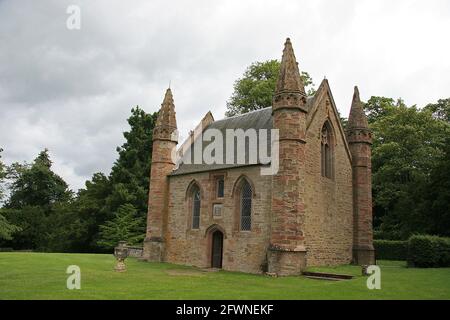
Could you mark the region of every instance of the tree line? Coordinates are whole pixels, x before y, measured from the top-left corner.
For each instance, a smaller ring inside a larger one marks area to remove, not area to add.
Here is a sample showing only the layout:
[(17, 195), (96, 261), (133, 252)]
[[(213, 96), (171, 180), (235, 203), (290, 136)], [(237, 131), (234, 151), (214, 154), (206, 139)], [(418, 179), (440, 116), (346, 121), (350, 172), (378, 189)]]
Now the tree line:
[[(145, 234), (150, 171), (152, 151), (152, 135), (157, 113), (148, 114), (138, 107), (134, 107), (128, 120), (129, 131), (124, 132), (125, 143), (117, 149), (118, 157), (112, 167), (110, 175), (96, 172), (79, 192), (72, 192), (63, 178), (53, 172), (48, 150), (42, 150), (32, 163), (14, 163), (8, 166), (2, 163), (0, 150), (0, 201), (4, 200), (0, 212), (0, 247), (9, 247), (17, 250), (26, 249), (59, 252), (110, 252), (120, 239), (132, 244), (141, 244)], [(371, 97), (364, 106), (374, 138), (372, 150), (374, 225), (376, 238), (393, 240), (405, 239), (414, 234), (429, 234), (450, 237), (450, 97), (422, 107), (405, 105), (404, 100), (385, 97)], [(227, 117), (270, 106), (280, 66), (279, 60), (253, 63), (235, 83), (234, 92), (227, 104)], [(302, 73), (302, 79), (310, 96), (314, 94), (314, 83), (308, 73)], [(347, 118), (340, 117), (345, 128)]]
[(148, 114), (138, 107), (134, 107), (128, 120), (130, 131), (124, 132), (125, 142), (122, 146), (117, 148), (118, 156), (108, 176), (103, 173), (96, 173), (85, 183), (85, 187), (76, 193), (70, 190), (66, 182), (52, 171), (52, 164), (48, 150), (43, 150), (32, 163), (16, 163), (6, 166), (0, 161), (0, 175), (1, 195), (5, 198), (0, 213), (0, 247), (6, 247), (18, 250), (32, 250), (62, 252), (109, 252), (121, 239), (133, 244), (141, 243), (145, 235), (148, 194), (152, 147), (152, 133), (156, 118), (156, 113)]

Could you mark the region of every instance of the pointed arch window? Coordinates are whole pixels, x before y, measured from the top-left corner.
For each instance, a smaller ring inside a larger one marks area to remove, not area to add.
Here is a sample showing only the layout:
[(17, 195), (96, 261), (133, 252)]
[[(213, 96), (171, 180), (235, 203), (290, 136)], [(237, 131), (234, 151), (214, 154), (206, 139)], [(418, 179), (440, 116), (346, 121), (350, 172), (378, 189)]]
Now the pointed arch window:
[(333, 180), (334, 171), (333, 173), (333, 157), (334, 159), (333, 150), (333, 137), (332, 132), (330, 126), (327, 121), (322, 128), (321, 135), (321, 172), (322, 176)]
[(252, 223), (251, 218), (252, 205), (253, 191), (251, 186), (249, 182), (245, 179), (244, 179), (241, 186), (240, 191), (240, 227), (241, 231), (250, 231)]
[(194, 186), (192, 190), (192, 229), (199, 229), (200, 225), (200, 217), (201, 199), (201, 195), (200, 190), (198, 186)]
[(225, 177), (221, 176), (217, 179), (217, 187), (216, 185), (217, 191), (217, 198), (223, 198), (224, 196), (224, 178)]

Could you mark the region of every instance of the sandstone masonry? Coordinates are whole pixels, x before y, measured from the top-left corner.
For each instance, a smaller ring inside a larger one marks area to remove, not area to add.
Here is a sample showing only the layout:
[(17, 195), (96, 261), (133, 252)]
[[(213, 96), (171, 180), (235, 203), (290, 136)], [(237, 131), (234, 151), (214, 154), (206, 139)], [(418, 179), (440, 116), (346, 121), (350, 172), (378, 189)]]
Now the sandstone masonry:
[[(371, 168), (371, 134), (356, 87), (347, 132), (343, 130), (328, 81), (324, 80), (313, 97), (307, 97), (291, 41), (287, 39), (283, 53), (280, 73), (272, 107), (216, 122), (209, 111), (201, 122), (202, 131), (211, 128), (220, 131), (227, 129), (279, 129), (279, 171), (271, 176), (261, 175), (261, 164), (221, 165), (175, 164), (173, 158), (177, 144), (175, 107), (171, 90), (167, 89), (153, 134), (153, 151), (150, 187), (147, 235), (144, 244), (143, 258), (149, 261), (168, 262), (205, 268), (220, 267), (226, 270), (252, 273), (269, 272), (281, 275), (298, 275), (308, 266), (334, 265), (350, 263), (374, 264), (372, 225)], [(197, 138), (192, 135), (182, 146), (188, 150)]]

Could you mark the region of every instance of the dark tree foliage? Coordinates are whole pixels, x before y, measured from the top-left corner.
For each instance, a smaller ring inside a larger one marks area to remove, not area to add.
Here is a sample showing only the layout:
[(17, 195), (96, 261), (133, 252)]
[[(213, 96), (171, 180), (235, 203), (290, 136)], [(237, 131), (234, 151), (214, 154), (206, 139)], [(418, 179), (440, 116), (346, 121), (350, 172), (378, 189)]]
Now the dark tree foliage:
[(146, 217), (148, 201), (149, 179), (151, 166), (152, 144), (152, 139), (153, 129), (156, 121), (157, 113), (148, 114), (138, 107), (132, 109), (132, 114), (128, 120), (130, 127), (130, 131), (124, 132), (125, 142), (121, 147), (117, 148), (119, 157), (114, 164), (110, 176), (110, 181), (113, 186), (112, 194), (109, 198), (110, 211), (115, 212), (122, 204), (130, 203), (136, 208), (138, 216), (142, 217)]
[(426, 224), (428, 233), (431, 234), (450, 237), (450, 135), (446, 138), (443, 150), (444, 154), (439, 160), (436, 166), (432, 170), (428, 184), (423, 189), (424, 201), (420, 209), (423, 214), (423, 220), (420, 222)]
[[(138, 107), (131, 109), (131, 115), (128, 121), (131, 130), (124, 132), (125, 143), (116, 149), (119, 155), (113, 166), (109, 178), (98, 172), (86, 185), (86, 189), (80, 190), (76, 204), (81, 216), (88, 221), (89, 229), (86, 247), (93, 251), (101, 251), (112, 248), (104, 245), (107, 240), (101, 237), (99, 226), (114, 223), (115, 214), (123, 205), (131, 205), (136, 211), (135, 217), (141, 225), (145, 225), (148, 204), (149, 180), (151, 166), (152, 144), (153, 129), (156, 121), (157, 113), (149, 114)], [(146, 231), (142, 230), (142, 237)]]
[(49, 250), (49, 241), (51, 234), (59, 228), (65, 228), (67, 221), (63, 220), (61, 225), (57, 226), (54, 223), (55, 216), (54, 212), (56, 207), (70, 203), (73, 197), (73, 195), (65, 181), (51, 170), (52, 164), (47, 150), (43, 150), (38, 156), (32, 164), (21, 164), (15, 163), (8, 169), (7, 178), (11, 181), (9, 185), (9, 196), (4, 207), (0, 212), (9, 222), (19, 227), (21, 231), (15, 233), (14, 237), (4, 245), (18, 249), (28, 249)]
[(51, 169), (52, 164), (47, 149), (40, 153), (31, 165), (21, 165), (17, 164), (13, 165), (9, 173), (9, 177), (12, 181), (10, 188), (10, 196), (6, 203), (5, 207), (12, 209), (20, 209), (26, 206), (37, 206), (48, 207), (57, 202), (62, 201), (67, 201), (73, 196), (67, 184), (61, 177), (54, 173)]
[(2, 147), (1, 149), (0, 147), (0, 202), (1, 202), (4, 196), (4, 180), (6, 177), (6, 167), (1, 160), (1, 154), (3, 151)]
[[(12, 236), (15, 232), (20, 231), (20, 228), (12, 224), (2, 215), (0, 210), (0, 240), (4, 239), (5, 240), (11, 240)], [(4, 180), (6, 177), (6, 167), (1, 160), (1, 152), (3, 151), (0, 147), (0, 201), (1, 203), (4, 193), (3, 186)]]
[(436, 229), (431, 228), (431, 224), (443, 224), (442, 216), (443, 212), (437, 214), (433, 220), (430, 209), (424, 206), (426, 190), (430, 188), (433, 172), (441, 172), (443, 168), (443, 161), (446, 139), (449, 134), (449, 123), (434, 118), (428, 109), (421, 110), (414, 106), (408, 108), (401, 99), (396, 102), (392, 99), (381, 97), (372, 97), (367, 103), (366, 107), (371, 128), (374, 134), (374, 141), (372, 149), (374, 223), (378, 237), (390, 239), (407, 239), (412, 233), (424, 233), (437, 232)]
[[(128, 120), (131, 129), (124, 133), (125, 143), (117, 149), (119, 155), (113, 166), (109, 176), (99, 173), (94, 174), (91, 180), (86, 182), (86, 187), (80, 190), (75, 197), (68, 189), (65, 181), (51, 170), (52, 163), (46, 150), (40, 153), (32, 164), (13, 164), (8, 170), (8, 178), (10, 182), (10, 196), (1, 212), (8, 221), (22, 228), (9, 242), (0, 243), (0, 246), (9, 246), (19, 249), (32, 249), (65, 252), (98, 252), (113, 248), (104, 244), (109, 240), (111, 245), (111, 236), (103, 230), (108, 227), (114, 229), (114, 223), (120, 223), (122, 229), (124, 221), (117, 218), (117, 213), (128, 212), (125, 222), (130, 221), (129, 209), (133, 207), (133, 216), (131, 230), (139, 233), (129, 239), (143, 239), (145, 232), (152, 147), (152, 135), (157, 113), (148, 114), (138, 107), (131, 109), (131, 115)], [(134, 224), (140, 226), (135, 229)], [(102, 233), (100, 227), (104, 225)]]
[(80, 245), (78, 251), (81, 252), (94, 252), (98, 250), (97, 243), (99, 230), (99, 226), (109, 219), (113, 218), (113, 214), (109, 211), (109, 206), (107, 206), (107, 200), (112, 192), (112, 186), (110, 180), (102, 173), (95, 173), (91, 180), (86, 181), (86, 188), (79, 190), (77, 197), (73, 205), (74, 209), (77, 213), (81, 222), (85, 225), (86, 231), (86, 236), (84, 237), (82, 245)]
[(114, 213), (114, 218), (106, 222), (100, 226), (100, 240), (98, 241), (98, 245), (103, 248), (111, 250), (116, 246), (119, 241), (125, 241), (130, 245), (140, 244), (144, 239), (146, 225), (144, 221), (137, 216), (137, 211), (132, 204), (124, 204), (119, 207), (116, 213)]

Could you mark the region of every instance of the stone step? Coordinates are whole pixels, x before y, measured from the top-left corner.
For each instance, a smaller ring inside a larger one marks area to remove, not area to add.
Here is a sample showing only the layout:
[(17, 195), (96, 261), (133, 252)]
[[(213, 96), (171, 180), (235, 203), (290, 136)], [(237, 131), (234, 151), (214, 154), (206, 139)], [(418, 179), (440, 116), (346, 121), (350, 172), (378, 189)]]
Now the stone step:
[(317, 272), (303, 272), (302, 274), (306, 277), (315, 279), (324, 280), (338, 281), (343, 280), (350, 280), (354, 278), (353, 276), (340, 274), (321, 273)]
[(306, 278), (316, 280), (333, 281), (345, 281), (345, 279), (341, 279), (325, 277), (313, 276), (305, 276)]

